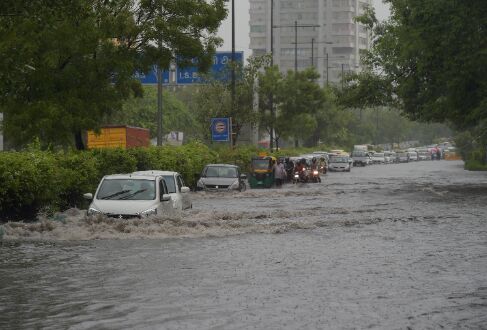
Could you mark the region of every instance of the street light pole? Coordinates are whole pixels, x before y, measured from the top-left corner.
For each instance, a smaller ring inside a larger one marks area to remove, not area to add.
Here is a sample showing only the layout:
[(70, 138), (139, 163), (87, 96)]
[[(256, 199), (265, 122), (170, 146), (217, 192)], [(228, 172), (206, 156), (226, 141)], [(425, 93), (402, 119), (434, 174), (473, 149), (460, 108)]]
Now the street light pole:
[(157, 87), (158, 85), (157, 92), (157, 146), (162, 146), (162, 114), (163, 116), (162, 109), (162, 71), (159, 65), (157, 67)]
[(327, 52), (326, 55), (326, 81), (328, 87), (329, 81), (329, 56)]
[[(271, 125), (269, 134), (270, 140), (270, 150), (272, 153), (274, 146), (274, 129), (275, 117), (274, 110), (273, 93), (270, 93), (270, 105)], [(274, 0), (271, 0), (271, 36), (270, 40), (271, 46), (270, 44), (271, 56), (271, 68), (273, 67), (274, 63), (273, 37), (274, 21)]]
[(344, 63), (342, 63), (341, 66), (341, 79), (342, 81), (341, 80), (342, 86), (342, 90), (344, 87)]
[(298, 25), (296, 20), (294, 25), (295, 29), (295, 65), (294, 72), (297, 73), (298, 66), (297, 53), (297, 31)]
[(235, 67), (235, 4), (234, 0), (232, 0), (232, 65), (231, 80), (232, 78), (231, 85), (231, 98), (232, 106), (231, 104), (232, 113), (234, 113), (235, 103), (236, 86)]
[(312, 38), (311, 43), (311, 67), (314, 67), (314, 40), (316, 39)]

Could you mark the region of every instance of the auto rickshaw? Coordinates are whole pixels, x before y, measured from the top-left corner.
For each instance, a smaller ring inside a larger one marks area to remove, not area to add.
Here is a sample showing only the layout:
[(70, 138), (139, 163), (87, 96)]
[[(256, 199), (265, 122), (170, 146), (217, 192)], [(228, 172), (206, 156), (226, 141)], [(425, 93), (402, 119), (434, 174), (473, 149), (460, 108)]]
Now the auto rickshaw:
[(259, 188), (271, 188), (273, 185), (275, 180), (274, 173), (274, 165), (276, 161), (276, 158), (272, 156), (260, 156), (252, 158), (251, 163), (251, 172), (249, 178), (249, 184), (252, 189)]

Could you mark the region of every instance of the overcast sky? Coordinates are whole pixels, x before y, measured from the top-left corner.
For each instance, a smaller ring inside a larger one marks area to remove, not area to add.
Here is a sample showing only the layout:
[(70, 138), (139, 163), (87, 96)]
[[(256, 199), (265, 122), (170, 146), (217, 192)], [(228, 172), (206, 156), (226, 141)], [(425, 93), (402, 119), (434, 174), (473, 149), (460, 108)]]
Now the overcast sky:
[[(249, 31), (249, 0), (235, 0), (236, 32), (236, 40), (235, 42), (237, 51), (244, 51), (246, 57), (250, 56), (249, 42), (250, 44)], [(219, 31), (219, 36), (224, 39), (224, 44), (219, 50), (231, 51), (231, 11), (229, 11), (228, 17), (222, 24)], [(388, 6), (382, 3), (382, 0), (372, 0), (375, 7), (376, 14), (379, 20), (389, 17), (389, 10)], [(229, 1), (229, 10), (231, 5), (231, 1)]]

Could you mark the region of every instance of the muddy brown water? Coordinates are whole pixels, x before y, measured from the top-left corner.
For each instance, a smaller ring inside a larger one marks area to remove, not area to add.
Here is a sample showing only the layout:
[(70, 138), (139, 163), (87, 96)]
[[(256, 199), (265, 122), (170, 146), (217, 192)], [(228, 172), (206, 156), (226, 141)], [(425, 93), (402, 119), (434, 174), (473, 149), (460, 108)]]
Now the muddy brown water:
[(4, 237), (0, 244), (0, 329), (366, 329), (487, 329), (487, 173), (463, 171), (461, 162), (427, 162), (354, 168), (351, 173), (330, 173), (318, 184), (285, 185), (283, 189), (251, 190), (238, 194), (193, 194), (194, 208), (178, 219), (118, 220), (99, 218), (86, 219), (80, 210), (69, 210), (55, 221), (44, 220), (34, 224), (10, 223), (3, 225)]

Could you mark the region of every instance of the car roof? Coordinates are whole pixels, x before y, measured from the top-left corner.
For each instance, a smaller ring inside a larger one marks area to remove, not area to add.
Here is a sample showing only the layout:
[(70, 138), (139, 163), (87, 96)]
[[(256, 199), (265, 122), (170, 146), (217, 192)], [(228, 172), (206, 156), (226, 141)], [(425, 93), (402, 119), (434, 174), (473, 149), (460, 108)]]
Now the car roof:
[(132, 173), (130, 174), (116, 174), (108, 175), (104, 176), (104, 179), (110, 179), (108, 180), (117, 179), (140, 179), (153, 180), (155, 176), (153, 175), (148, 175)]
[(178, 174), (180, 173), (176, 172), (170, 171), (152, 170), (149, 170), (145, 171), (137, 171), (132, 173), (132, 175), (143, 176), (151, 176), (149, 177), (157, 176), (161, 176), (161, 175), (166, 176)]
[(238, 168), (238, 166), (230, 164), (208, 164), (204, 167), (231, 167)]

